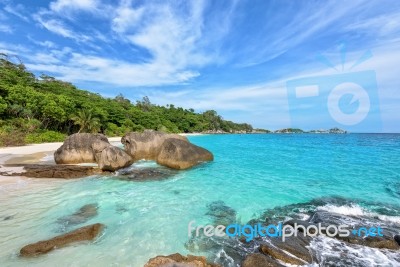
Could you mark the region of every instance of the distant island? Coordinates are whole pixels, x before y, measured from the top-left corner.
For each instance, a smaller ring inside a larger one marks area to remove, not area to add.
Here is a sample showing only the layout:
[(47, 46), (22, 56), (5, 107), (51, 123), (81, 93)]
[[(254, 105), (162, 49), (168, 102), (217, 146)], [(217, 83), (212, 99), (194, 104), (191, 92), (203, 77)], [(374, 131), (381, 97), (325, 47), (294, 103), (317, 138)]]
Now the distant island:
[(345, 130), (340, 129), (336, 127), (327, 130), (323, 129), (306, 131), (303, 130), (298, 128), (287, 128), (274, 131), (274, 133), (291, 133), (300, 134), (304, 133), (323, 134), (345, 134), (348, 132)]

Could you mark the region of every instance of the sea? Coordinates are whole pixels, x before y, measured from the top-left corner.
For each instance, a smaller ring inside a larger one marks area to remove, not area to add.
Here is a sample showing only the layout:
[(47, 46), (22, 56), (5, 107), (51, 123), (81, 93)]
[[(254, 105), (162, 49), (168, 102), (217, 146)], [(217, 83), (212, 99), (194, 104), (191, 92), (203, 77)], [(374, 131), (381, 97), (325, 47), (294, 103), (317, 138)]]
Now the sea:
[[(323, 210), (350, 216), (365, 216), (400, 227), (400, 134), (348, 134), (230, 134), (190, 136), (190, 141), (211, 151), (214, 155), (214, 161), (201, 164), (189, 170), (175, 171), (169, 170), (150, 161), (140, 161), (126, 169), (111, 175), (69, 180), (16, 178), (14, 183), (0, 184), (0, 266), (97, 266), (143, 266), (151, 257), (176, 253), (202, 255), (215, 262), (228, 267), (240, 266), (240, 260), (230, 252), (236, 249), (231, 242), (228, 249), (223, 242), (214, 242), (212, 248), (199, 244), (191, 245), (189, 223), (195, 226), (215, 223), (215, 215), (225, 222), (244, 224), (267, 213), (272, 217), (288, 219), (296, 206), (297, 216), (306, 220), (310, 217), (307, 209)], [(336, 255), (338, 262), (346, 258), (345, 263), (337, 266), (400, 266), (400, 254), (382, 253), (380, 249), (341, 245), (346, 254), (331, 248), (337, 240), (326, 237), (317, 239), (308, 247), (316, 261), (303, 266), (322, 266)], [(101, 223), (107, 226), (95, 242), (71, 245), (34, 258), (19, 258), (19, 250), (25, 245), (52, 237), (92, 223)], [(72, 215), (85, 205), (94, 205), (97, 209), (97, 214), (83, 220), (70, 220)], [(148, 179), (138, 174), (137, 169), (154, 174)], [(222, 207), (222, 211), (215, 212), (216, 207)]]

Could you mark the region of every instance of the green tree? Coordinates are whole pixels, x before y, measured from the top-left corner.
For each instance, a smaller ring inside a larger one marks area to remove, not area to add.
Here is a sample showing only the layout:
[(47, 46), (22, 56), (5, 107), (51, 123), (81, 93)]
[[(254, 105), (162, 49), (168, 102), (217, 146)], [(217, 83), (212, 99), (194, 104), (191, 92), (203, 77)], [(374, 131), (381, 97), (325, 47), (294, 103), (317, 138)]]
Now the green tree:
[(78, 133), (82, 132), (80, 131), (98, 132), (100, 128), (100, 120), (92, 115), (92, 111), (90, 110), (79, 110), (76, 115), (71, 118), (71, 120), (73, 120), (75, 125), (79, 125), (80, 127)]

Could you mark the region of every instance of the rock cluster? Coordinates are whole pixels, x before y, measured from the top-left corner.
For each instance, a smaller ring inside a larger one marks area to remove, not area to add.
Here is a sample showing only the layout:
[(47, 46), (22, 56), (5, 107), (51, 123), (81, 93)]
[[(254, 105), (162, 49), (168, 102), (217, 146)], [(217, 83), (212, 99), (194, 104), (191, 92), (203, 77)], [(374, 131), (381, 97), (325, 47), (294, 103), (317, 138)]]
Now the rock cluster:
[(104, 171), (114, 171), (128, 166), (133, 163), (133, 158), (123, 150), (110, 144), (105, 136), (101, 134), (78, 133), (70, 136), (65, 140), (63, 145), (55, 151), (54, 156), (55, 162), (58, 164), (94, 163), (98, 163), (100, 169)]
[(103, 134), (96, 134), (80, 133), (69, 136), (61, 147), (54, 152), (55, 163), (60, 164), (93, 163), (97, 163), (100, 169), (104, 171), (114, 171), (129, 166), (135, 161), (142, 159), (151, 160), (155, 160), (158, 164), (175, 169), (187, 169), (205, 161), (212, 161), (213, 157), (212, 153), (205, 149), (190, 143), (186, 137), (175, 134), (168, 134), (156, 131), (147, 130), (142, 133), (134, 132), (129, 133), (122, 137), (121, 141), (124, 146), (125, 150), (111, 145)]
[(186, 137), (175, 134), (168, 134), (156, 131), (148, 131), (141, 133), (134, 132), (126, 134), (121, 140), (128, 154), (132, 156), (136, 160), (144, 159), (151, 160), (155, 160), (158, 164), (175, 169), (187, 169), (206, 161), (212, 161), (213, 157), (212, 153), (205, 149), (190, 143)]

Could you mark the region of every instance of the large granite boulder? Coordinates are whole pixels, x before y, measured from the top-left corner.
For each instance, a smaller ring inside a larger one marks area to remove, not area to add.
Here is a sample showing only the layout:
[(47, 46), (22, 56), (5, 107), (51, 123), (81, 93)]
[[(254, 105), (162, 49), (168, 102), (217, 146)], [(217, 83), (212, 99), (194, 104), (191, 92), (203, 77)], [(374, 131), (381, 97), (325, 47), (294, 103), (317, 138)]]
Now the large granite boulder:
[(24, 257), (35, 256), (47, 253), (56, 248), (60, 248), (72, 243), (83, 241), (90, 241), (96, 238), (102, 230), (104, 225), (97, 223), (92, 225), (86, 226), (73, 231), (53, 238), (48, 240), (42, 241), (32, 244), (27, 245), (20, 250), (20, 255)]
[(104, 171), (114, 171), (119, 169), (124, 168), (132, 164), (133, 162), (133, 158), (120, 148), (113, 146), (109, 146), (103, 150), (97, 160), (100, 169)]
[(110, 144), (105, 136), (101, 134), (96, 134), (81, 133), (77, 134), (74, 134), (68, 137), (60, 148), (54, 153), (54, 157), (57, 164), (95, 163), (98, 163), (100, 169), (104, 171), (114, 171), (128, 166), (133, 163), (132, 157), (123, 150)]
[(156, 159), (157, 163), (171, 168), (178, 169), (187, 169), (192, 167), (202, 162), (209, 161), (213, 161), (213, 155), (209, 151), (205, 149), (190, 143), (190, 142), (183, 140), (174, 138), (170, 138), (165, 140), (161, 147), (161, 149)]
[(155, 160), (158, 164), (175, 169), (187, 169), (205, 161), (213, 161), (213, 154), (206, 150), (190, 143), (186, 137), (175, 134), (168, 134), (161, 132), (151, 130), (147, 130), (142, 133), (132, 132), (125, 135), (121, 140), (125, 148), (125, 151), (136, 160), (144, 159), (149, 160)]
[(97, 142), (105, 143), (110, 145), (106, 136), (99, 134), (81, 133), (77, 133), (69, 136), (64, 142), (62, 146), (55, 151), (54, 156), (55, 162), (58, 164), (66, 164), (89, 163), (95, 163), (96, 161), (95, 156), (92, 145)]
[(187, 138), (183, 136), (176, 134), (167, 134), (162, 132), (150, 130), (147, 130), (142, 133), (136, 132), (131, 132), (122, 137), (121, 141), (125, 148), (125, 151), (135, 159), (133, 160), (139, 160), (143, 159), (150, 160), (156, 160), (158, 155), (165, 140), (172, 138), (179, 139), (184, 141), (189, 142)]

